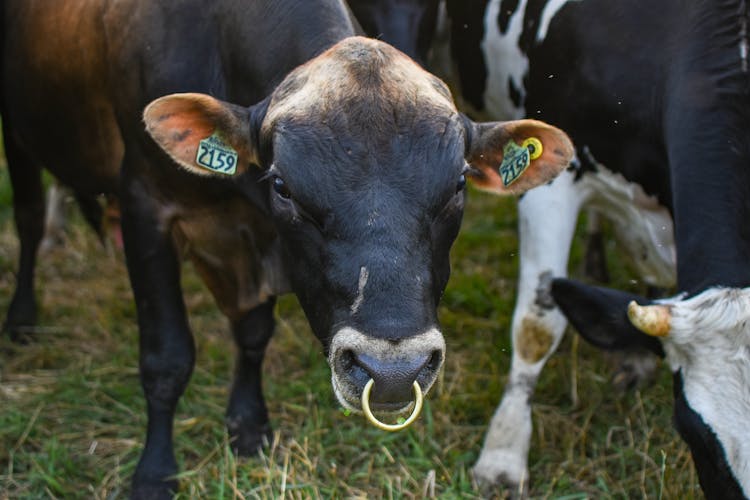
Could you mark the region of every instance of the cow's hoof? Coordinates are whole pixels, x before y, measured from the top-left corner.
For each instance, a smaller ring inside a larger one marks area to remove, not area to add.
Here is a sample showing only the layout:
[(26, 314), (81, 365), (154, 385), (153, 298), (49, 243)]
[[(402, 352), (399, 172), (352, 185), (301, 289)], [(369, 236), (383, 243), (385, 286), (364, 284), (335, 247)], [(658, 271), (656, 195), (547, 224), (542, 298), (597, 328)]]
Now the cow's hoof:
[(134, 473), (132, 481), (131, 498), (135, 500), (170, 500), (179, 489), (179, 482), (174, 478), (178, 471), (176, 462), (171, 452), (160, 452), (156, 449), (147, 447), (144, 451)]
[(472, 470), (472, 475), (483, 496), (488, 497), (510, 498), (516, 500), (526, 499), (528, 495), (528, 476), (525, 466), (518, 463), (517, 457), (511, 455), (504, 450), (484, 451)]
[(258, 455), (263, 448), (270, 446), (273, 440), (273, 433), (270, 424), (267, 423), (261, 426), (252, 426), (237, 424), (228, 419), (227, 426), (229, 433), (232, 451), (241, 457), (249, 457)]
[(32, 306), (31, 308), (24, 307), (24, 308), (15, 307), (11, 305), (5, 322), (2, 327), (2, 332), (9, 335), (10, 341), (23, 344), (29, 343), (33, 338), (36, 322), (36, 308)]
[(178, 485), (177, 481), (150, 481), (134, 482), (131, 493), (131, 500), (172, 500), (174, 493), (178, 490)]

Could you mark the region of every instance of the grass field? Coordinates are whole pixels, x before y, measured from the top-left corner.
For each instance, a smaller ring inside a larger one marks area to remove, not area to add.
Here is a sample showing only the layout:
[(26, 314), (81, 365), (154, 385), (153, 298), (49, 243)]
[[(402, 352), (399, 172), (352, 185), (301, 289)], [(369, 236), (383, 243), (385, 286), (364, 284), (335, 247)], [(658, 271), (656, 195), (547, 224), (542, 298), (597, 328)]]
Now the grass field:
[[(462, 232), (452, 252), (453, 274), (439, 313), (449, 350), (440, 387), (429, 396), (422, 416), (407, 432), (389, 435), (371, 427), (358, 415), (345, 416), (336, 403), (330, 385), (330, 371), (294, 297), (285, 297), (278, 305), (278, 327), (266, 359), (264, 384), (276, 438), (261, 458), (236, 460), (228, 450), (223, 416), (234, 349), (223, 318), (189, 264), (182, 279), (198, 348), (197, 367), (176, 415), (176, 453), (182, 469), (180, 498), (483, 498), (468, 472), (481, 447), (484, 429), (499, 400), (510, 359), (509, 326), (514, 297), (517, 262), (514, 201), (493, 199), (472, 191)], [(5, 337), (0, 338), (0, 499), (30, 498), (124, 498), (145, 436), (145, 410), (137, 373), (137, 336), (134, 306), (120, 251), (104, 249), (78, 219), (69, 228), (66, 245), (41, 258), (37, 279), (41, 314), (37, 340), (29, 345), (14, 345)], [(655, 384), (620, 396), (611, 387), (612, 359), (568, 335), (543, 372), (534, 401), (534, 430), (530, 457), (531, 497), (573, 499), (584, 498), (702, 498), (687, 449), (671, 426), (671, 376), (662, 363)], [(7, 170), (0, 163), (0, 314), (4, 315), (12, 293), (18, 243), (12, 225)], [(620, 261), (612, 242), (607, 248), (614, 287), (633, 289), (637, 287)], [(575, 275), (580, 248), (576, 245), (571, 269)], [(571, 395), (575, 388), (580, 400), (574, 406)], [(491, 496), (503, 497), (506, 493), (498, 489)]]

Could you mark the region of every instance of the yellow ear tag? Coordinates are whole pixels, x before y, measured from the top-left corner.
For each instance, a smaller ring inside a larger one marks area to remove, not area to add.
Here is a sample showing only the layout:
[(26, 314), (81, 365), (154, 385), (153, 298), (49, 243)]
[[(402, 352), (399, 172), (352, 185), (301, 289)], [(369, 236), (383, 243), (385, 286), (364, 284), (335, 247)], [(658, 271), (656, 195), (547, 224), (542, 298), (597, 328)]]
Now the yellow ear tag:
[(236, 171), (238, 156), (237, 152), (228, 144), (223, 141), (218, 132), (214, 132), (214, 134), (200, 141), (198, 150), (195, 161), (200, 166), (212, 171), (228, 175), (233, 175)]
[(530, 159), (535, 160), (539, 158), (543, 153), (543, 149), (542, 142), (538, 139), (534, 137), (530, 137), (523, 141), (522, 146), (528, 149), (530, 154)]
[(503, 159), (498, 169), (501, 178), (504, 186), (507, 187), (518, 179), (530, 164), (532, 160), (539, 158), (543, 152), (543, 147), (541, 141), (533, 136), (523, 141), (522, 145), (518, 146), (512, 139), (503, 147)]

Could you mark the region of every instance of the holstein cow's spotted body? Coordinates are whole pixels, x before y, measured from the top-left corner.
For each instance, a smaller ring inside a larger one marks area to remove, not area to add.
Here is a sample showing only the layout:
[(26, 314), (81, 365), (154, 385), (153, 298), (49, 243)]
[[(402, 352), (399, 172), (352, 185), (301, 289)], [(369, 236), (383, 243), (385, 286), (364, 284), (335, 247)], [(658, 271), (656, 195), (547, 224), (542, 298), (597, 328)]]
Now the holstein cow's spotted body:
[[(273, 309), (277, 294), (294, 291), (331, 364), (333, 389), (342, 405), (359, 411), (364, 385), (374, 379), (370, 407), (379, 412), (403, 411), (411, 405), (414, 382), (426, 393), (434, 382), (446, 355), (435, 309), (449, 277), (449, 251), (462, 219), (465, 178), (471, 174), (480, 187), (499, 193), (519, 194), (554, 177), (572, 159), (573, 147), (561, 131), (536, 121), (477, 124), (457, 112), (446, 85), (387, 44), (355, 36), (347, 8), (341, 0), (217, 0), (88, 2), (31, 0), (3, 4), (6, 35), (2, 111), (22, 251), (18, 290), (8, 315), (10, 327), (31, 323), (33, 262), (44, 219), (39, 170), (43, 165), (80, 193), (114, 192), (120, 199), (125, 253), (138, 313), (140, 340), (140, 374), (148, 409), (147, 441), (133, 479), (133, 497), (163, 497), (176, 488), (171, 426), (175, 407), (190, 377), (196, 354), (179, 282), (181, 256), (191, 260), (230, 322), (239, 353), (226, 419), (234, 447), (241, 453), (253, 453), (271, 432), (261, 388), (261, 361), (274, 326)], [(544, 154), (513, 168), (514, 182), (503, 184), (497, 168), (508, 164), (504, 149), (522, 145), (531, 136), (543, 141)]]
[[(470, 3), (448, 0), (454, 52), (464, 98), (479, 112), (496, 119), (529, 116), (552, 122), (570, 133), (578, 151), (576, 165), (549, 185), (525, 195), (519, 203), (520, 260), (519, 292), (512, 327), (514, 351), (511, 374), (501, 404), (493, 418), (474, 474), (488, 482), (505, 481), (523, 490), (527, 477), (527, 457), (531, 428), (529, 399), (544, 363), (559, 344), (567, 320), (549, 299), (551, 278), (565, 276), (571, 239), (580, 208), (590, 206), (614, 220), (613, 226), (646, 284), (676, 288), (692, 299), (673, 299), (673, 309), (688, 317), (702, 294), (715, 295), (714, 306), (722, 310), (727, 295), (742, 303), (743, 288), (750, 284), (750, 228), (747, 223), (750, 186), (747, 5), (745, 1), (687, 1), (499, 0)], [(739, 492), (737, 480), (748, 495), (747, 439), (724, 429), (731, 416), (715, 418), (725, 403), (749, 411), (745, 373), (747, 328), (741, 315), (727, 325), (682, 326), (679, 340), (665, 340), (666, 356), (683, 381), (675, 385), (677, 427), (691, 446), (703, 488), (712, 498)], [(724, 364), (728, 355), (734, 366), (722, 379), (728, 384), (709, 398), (707, 363)], [(585, 313), (580, 301), (565, 300), (562, 284), (554, 295), (572, 318)], [(678, 356), (670, 344), (679, 342), (705, 357), (701, 362)], [(612, 339), (608, 347), (635, 346), (633, 342)], [(588, 321), (573, 322), (586, 335)], [(652, 340), (647, 346), (659, 353), (662, 345)], [(690, 425), (680, 423), (694, 410)], [(726, 292), (710, 290), (717, 286), (730, 287)], [(711, 344), (724, 344), (725, 355)], [(624, 319), (624, 303), (616, 314)]]

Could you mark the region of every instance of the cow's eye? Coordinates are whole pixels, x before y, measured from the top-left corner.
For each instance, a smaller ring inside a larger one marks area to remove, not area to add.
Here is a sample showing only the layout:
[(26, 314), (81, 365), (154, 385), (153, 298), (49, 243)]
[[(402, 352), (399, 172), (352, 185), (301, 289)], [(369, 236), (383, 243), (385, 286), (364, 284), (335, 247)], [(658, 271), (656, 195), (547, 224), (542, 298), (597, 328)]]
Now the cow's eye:
[(284, 199), (288, 199), (292, 196), (288, 189), (284, 180), (277, 176), (274, 176), (272, 180), (273, 190), (278, 194)]
[(465, 188), (466, 184), (466, 176), (465, 174), (461, 174), (458, 181), (456, 188), (456, 193), (460, 192)]

